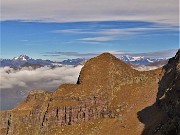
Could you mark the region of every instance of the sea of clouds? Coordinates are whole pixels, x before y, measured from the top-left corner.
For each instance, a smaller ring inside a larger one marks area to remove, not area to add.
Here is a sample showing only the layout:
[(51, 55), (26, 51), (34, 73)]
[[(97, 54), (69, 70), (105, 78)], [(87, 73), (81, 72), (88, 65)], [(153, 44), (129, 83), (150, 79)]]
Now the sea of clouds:
[(27, 67), (20, 69), (15, 69), (8, 67), (6, 67), (0, 68), (0, 96), (0, 110), (5, 110), (12, 109), (15, 107), (26, 98), (29, 92), (29, 91), (34, 90), (55, 91), (57, 87), (61, 85), (61, 84), (65, 84), (69, 83), (74, 84), (77, 82), (80, 71), (82, 67), (81, 65), (77, 66), (65, 66), (53, 68), (49, 67), (43, 67), (35, 69), (28, 67), (27, 69)]
[(41, 89), (50, 90), (54, 89), (60, 85), (62, 84), (69, 83), (76, 83), (81, 69), (83, 67), (80, 65), (75, 67), (73, 66), (65, 66), (53, 68), (49, 67), (43, 67), (35, 69), (29, 68), (26, 67), (19, 70), (15, 70), (12, 68), (8, 67), (0, 68), (0, 76), (1, 74), (0, 83), (0, 87), (3, 89), (13, 89), (17, 87), (19, 88), (23, 88), (24, 90), (35, 89)]

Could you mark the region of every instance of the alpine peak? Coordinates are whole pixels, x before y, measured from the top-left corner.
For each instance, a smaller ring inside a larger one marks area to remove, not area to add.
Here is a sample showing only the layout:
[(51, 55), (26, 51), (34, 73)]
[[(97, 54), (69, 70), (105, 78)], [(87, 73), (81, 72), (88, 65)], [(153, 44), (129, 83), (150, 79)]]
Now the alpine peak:
[(19, 55), (18, 57), (14, 57), (13, 60), (24, 61), (26, 61), (30, 59), (27, 55)]

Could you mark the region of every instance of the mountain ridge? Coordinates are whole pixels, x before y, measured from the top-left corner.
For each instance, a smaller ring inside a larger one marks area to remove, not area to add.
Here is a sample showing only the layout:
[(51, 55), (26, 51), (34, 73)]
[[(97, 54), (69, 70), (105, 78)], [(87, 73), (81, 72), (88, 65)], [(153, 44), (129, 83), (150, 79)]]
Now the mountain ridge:
[(156, 94), (158, 91), (158, 81), (164, 73), (163, 73), (161, 68), (151, 71), (138, 71), (131, 68), (132, 67), (109, 53), (104, 53), (87, 61), (81, 71), (77, 84), (66, 84), (62, 85), (54, 92), (41, 92), (35, 91), (30, 94), (24, 102), (11, 111), (1, 112), (0, 114), (3, 119), (0, 123), (4, 126), (1, 130), (2, 134), (3, 131), (9, 134), (29, 134), (44, 134), (51, 135), (56, 133), (67, 134), (76, 134), (80, 133), (85, 134), (111, 134), (115, 135), (121, 133), (125, 135), (140, 135), (144, 127), (137, 117), (137, 112), (142, 109), (153, 104), (156, 100)]
[[(45, 66), (57, 66), (62, 64), (63, 65), (75, 65), (75, 66), (85, 62), (88, 59), (82, 58), (70, 59), (64, 60), (60, 62), (57, 62), (49, 60), (37, 59), (33, 59), (26, 55), (22, 54), (17, 57), (15, 57), (12, 59), (0, 59), (1, 64), (0, 66), (3, 67), (8, 66), (15, 67), (19, 67), (23, 65), (27, 62), (30, 64), (37, 64)], [(147, 58), (143, 56), (136, 56), (134, 57), (129, 55), (125, 55), (118, 58), (120, 59), (127, 63), (130, 63), (136, 66), (145, 65), (151, 65), (151, 64), (159, 62), (161, 65), (165, 64), (160, 62), (165, 60), (163, 59), (153, 59)]]

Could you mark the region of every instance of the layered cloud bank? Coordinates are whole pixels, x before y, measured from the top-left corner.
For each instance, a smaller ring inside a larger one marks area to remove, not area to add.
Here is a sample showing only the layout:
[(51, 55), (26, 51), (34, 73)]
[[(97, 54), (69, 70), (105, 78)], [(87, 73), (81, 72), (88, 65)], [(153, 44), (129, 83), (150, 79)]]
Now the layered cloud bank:
[(0, 85), (2, 89), (14, 89), (18, 88), (26, 90), (33, 89), (41, 89), (50, 90), (54, 89), (60, 85), (60, 84), (69, 83), (76, 83), (80, 71), (82, 67), (83, 66), (72, 67), (74, 66), (62, 66), (64, 67), (60, 67), (52, 69), (53, 68), (47, 67), (43, 67), (33, 70), (30, 68), (23, 68), (20, 70), (15, 70), (11, 68), (7, 67), (3, 68), (0, 68), (0, 72), (1, 76), (0, 81)]
[(142, 0), (131, 1), (119, 0), (93, 0), (89, 1), (81, 0), (77, 0), (75, 3), (74, 0), (51, 0), (53, 1), (45, 0), (33, 0), (29, 1), (19, 0), (2, 0), (2, 20), (17, 20), (34, 21), (57, 22), (71, 22), (94, 21), (112, 21), (121, 20), (142, 21), (155, 22), (159, 23), (175, 25), (179, 25), (178, 22), (179, 4), (177, 0), (156, 0), (152, 1)]
[(19, 70), (16, 70), (10, 67), (0, 68), (0, 96), (0, 110), (8, 110), (14, 108), (18, 104), (24, 100), (28, 94), (30, 90), (36, 89), (40, 90), (39, 89), (47, 91), (52, 91), (56, 89), (59, 85), (66, 83), (76, 83), (79, 75), (80, 69), (81, 71), (82, 66), (75, 66), (77, 67), (69, 66), (64, 66), (62, 67), (51, 68), (49, 67), (43, 67), (35, 69), (29, 68), (23, 68)]
[[(106, 51), (118, 57), (125, 56), (125, 55), (134, 56), (142, 56), (150, 58), (168, 58), (173, 57), (176, 53), (178, 49), (172, 49), (168, 50), (158, 51), (153, 52), (139, 53), (133, 53), (121, 50), (118, 50)], [(67, 57), (72, 56), (86, 58), (91, 58), (101, 54), (102, 53), (104, 52), (90, 53), (86, 53), (70, 52), (59, 52), (55, 51), (57, 52), (46, 52), (42, 55), (48, 57), (55, 56), (53, 57), (64, 56), (69, 56)]]
[(139, 71), (145, 71), (154, 70), (163, 66), (163, 65), (159, 66), (144, 66), (132, 67), (133, 68)]

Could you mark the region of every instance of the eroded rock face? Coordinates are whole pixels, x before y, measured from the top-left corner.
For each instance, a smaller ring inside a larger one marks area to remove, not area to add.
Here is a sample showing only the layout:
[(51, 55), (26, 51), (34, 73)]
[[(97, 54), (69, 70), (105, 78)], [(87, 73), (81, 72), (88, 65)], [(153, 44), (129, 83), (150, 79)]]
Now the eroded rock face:
[[(8, 112), (2, 112), (1, 115), (2, 120), (1, 123), (1, 129), (2, 135), (5, 134), (11, 135), (18, 134), (43, 134), (52, 128), (75, 124), (82, 122), (86, 122), (90, 120), (101, 118), (109, 117), (110, 118), (114, 117), (113, 113), (109, 110), (108, 109), (107, 103), (104, 101), (99, 97), (85, 97), (84, 99), (64, 97), (59, 97), (52, 99), (50, 95), (46, 93), (36, 93), (32, 92), (35, 94), (31, 95), (31, 94), (27, 97), (26, 101), (19, 106), (19, 108)], [(24, 104), (29, 104), (29, 102), (34, 102), (34, 100), (36, 100), (36, 104), (34, 104), (31, 109), (31, 107), (28, 109), (23, 107), (25, 106), (29, 106)], [(26, 130), (22, 131), (20, 130), (23, 129), (26, 128)]]
[[(63, 106), (53, 107), (51, 105), (51, 101), (48, 107), (47, 112), (44, 116), (42, 124), (43, 129), (44, 128), (51, 128), (55, 126), (71, 125), (75, 123), (78, 123), (84, 121), (88, 121), (92, 119), (94, 119), (106, 117), (112, 117), (110, 112), (107, 107), (107, 103), (102, 100), (98, 97), (93, 97), (89, 98), (86, 98), (82, 100), (76, 99), (68, 99), (71, 100), (76, 100), (71, 102), (76, 102), (76, 105)], [(61, 101), (63, 98), (59, 101), (57, 102), (61, 102)]]
[(124, 135), (136, 135), (140, 134), (143, 128), (136, 115), (137, 111), (148, 105), (155, 102), (158, 85), (158, 80), (161, 69), (153, 71), (143, 72), (137, 71), (131, 68), (131, 67), (109, 53), (105, 53), (87, 61), (81, 72), (78, 80), (78, 84), (68, 84), (62, 85), (54, 92), (32, 91), (24, 102), (23, 102), (14, 109), (9, 111), (0, 112), (1, 122), (1, 135), (37, 135), (46, 134), (50, 135), (59, 134), (95, 134), (93, 135), (102, 134), (111, 134), (115, 135), (121, 133)]
[[(154, 118), (154, 122), (152, 122), (146, 129), (145, 127), (144, 134), (142, 135), (180, 135), (180, 49), (175, 56), (169, 60), (168, 64), (163, 67), (162, 73), (162, 77), (159, 82), (159, 86), (157, 96), (156, 102), (154, 105), (154, 107), (156, 107), (162, 115), (158, 118)], [(151, 116), (151, 118), (152, 120), (154, 116)]]
[(175, 56), (176, 57), (171, 58), (166, 66), (164, 66), (164, 72), (165, 72), (163, 77), (159, 84), (160, 85), (159, 90), (157, 97), (157, 101), (159, 105), (167, 114), (167, 119), (162, 122), (163, 124), (161, 131), (160, 130), (161, 134), (170, 135), (179, 135), (180, 133), (180, 49)]

